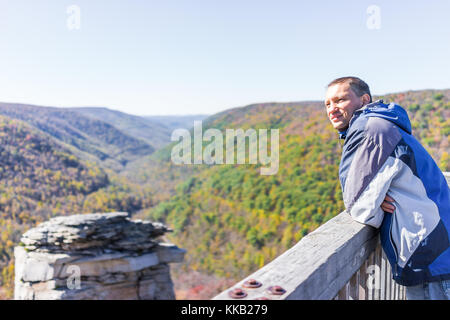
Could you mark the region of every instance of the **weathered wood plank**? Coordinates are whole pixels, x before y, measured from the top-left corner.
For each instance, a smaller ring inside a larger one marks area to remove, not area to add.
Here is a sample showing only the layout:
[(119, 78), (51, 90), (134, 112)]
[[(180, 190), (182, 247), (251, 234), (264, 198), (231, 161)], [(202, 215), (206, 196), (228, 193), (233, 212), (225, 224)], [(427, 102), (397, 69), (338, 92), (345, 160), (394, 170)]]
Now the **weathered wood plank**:
[(364, 262), (361, 267), (359, 271), (359, 300), (364, 300), (366, 299), (367, 291), (366, 285), (367, 281), (366, 267), (366, 262)]
[(348, 292), (348, 300), (358, 300), (358, 285), (357, 280), (358, 276), (358, 272), (356, 272), (352, 277), (349, 282), (348, 287), (349, 291)]
[(374, 300), (374, 294), (375, 276), (374, 271), (375, 273), (374, 267), (375, 257), (375, 253), (376, 252), (372, 251), (367, 261), (368, 263), (367, 269), (368, 275), (368, 283), (367, 281), (368, 289), (368, 300)]
[(348, 284), (346, 284), (339, 292), (338, 294), (339, 300), (348, 300)]
[(374, 288), (374, 300), (380, 300), (381, 277), (381, 272), (380, 274), (381, 268), (381, 248), (378, 244), (377, 246), (374, 253), (374, 270), (375, 274), (374, 275), (375, 279)]
[(399, 291), (400, 287), (400, 286), (397, 282), (396, 284), (396, 300), (401, 300), (400, 297)]
[(381, 258), (381, 265), (380, 278), (381, 276), (380, 283), (380, 291), (381, 289), (380, 295), (381, 293), (380, 299), (382, 300), (386, 300), (386, 285), (387, 279), (386, 275), (387, 271), (386, 268), (389, 267), (388, 264), (387, 258), (383, 250), (380, 251), (382, 251)]
[(393, 281), (392, 279), (392, 275), (390, 263), (387, 264), (386, 275), (386, 288), (385, 286), (386, 294), (386, 300), (392, 300), (391, 291), (391, 282)]
[(392, 278), (391, 283), (391, 290), (390, 288), (391, 294), (391, 299), (394, 300), (395, 300), (395, 282)]

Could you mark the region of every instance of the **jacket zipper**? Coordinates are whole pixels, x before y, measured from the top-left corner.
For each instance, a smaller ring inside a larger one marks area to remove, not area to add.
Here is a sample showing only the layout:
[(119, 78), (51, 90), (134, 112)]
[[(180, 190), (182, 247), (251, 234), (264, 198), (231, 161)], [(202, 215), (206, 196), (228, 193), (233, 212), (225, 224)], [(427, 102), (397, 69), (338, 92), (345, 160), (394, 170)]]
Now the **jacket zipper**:
[[(395, 263), (393, 267), (394, 267), (394, 273), (396, 277), (397, 275), (397, 265), (398, 261), (397, 250), (396, 246), (394, 244), (392, 237), (392, 233), (393, 217), (392, 218), (389, 233), (389, 237), (391, 244), (392, 247), (395, 255)], [(396, 212), (394, 211), (395, 212), (391, 214), (393, 214)]]

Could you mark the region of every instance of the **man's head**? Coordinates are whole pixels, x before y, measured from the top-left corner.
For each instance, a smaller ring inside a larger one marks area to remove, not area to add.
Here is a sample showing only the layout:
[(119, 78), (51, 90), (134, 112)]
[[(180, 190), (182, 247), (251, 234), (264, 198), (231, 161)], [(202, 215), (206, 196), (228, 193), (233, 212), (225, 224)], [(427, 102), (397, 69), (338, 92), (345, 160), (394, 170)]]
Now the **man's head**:
[(367, 104), (372, 102), (372, 98), (369, 87), (364, 81), (356, 77), (343, 77), (334, 80), (328, 84), (325, 101), (328, 118), (335, 129), (339, 130), (343, 130), (347, 128), (355, 110), (356, 110)]

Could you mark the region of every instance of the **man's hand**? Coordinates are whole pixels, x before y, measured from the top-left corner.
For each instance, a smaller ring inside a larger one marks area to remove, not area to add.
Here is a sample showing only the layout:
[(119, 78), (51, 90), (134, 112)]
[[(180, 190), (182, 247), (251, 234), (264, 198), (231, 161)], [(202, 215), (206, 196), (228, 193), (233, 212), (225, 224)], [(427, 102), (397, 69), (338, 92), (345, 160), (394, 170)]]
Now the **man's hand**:
[(386, 195), (384, 200), (382, 204), (381, 203), (381, 208), (386, 212), (390, 213), (394, 213), (396, 208), (395, 207), (393, 204), (393, 203), (395, 200), (390, 197), (387, 195)]

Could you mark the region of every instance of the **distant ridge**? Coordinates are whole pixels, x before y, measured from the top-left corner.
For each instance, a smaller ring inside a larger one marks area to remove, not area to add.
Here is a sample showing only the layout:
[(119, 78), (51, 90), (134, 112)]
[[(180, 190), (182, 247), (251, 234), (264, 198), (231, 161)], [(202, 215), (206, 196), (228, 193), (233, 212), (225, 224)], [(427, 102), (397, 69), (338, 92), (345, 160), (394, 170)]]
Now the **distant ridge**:
[(179, 128), (188, 129), (192, 128), (194, 124), (194, 121), (200, 121), (206, 119), (210, 115), (202, 114), (195, 115), (172, 115), (150, 116), (144, 116), (142, 117), (151, 121), (155, 121), (159, 122), (163, 124), (172, 131)]
[(110, 109), (103, 107), (78, 107), (74, 108), (67, 108), (70, 110), (75, 111), (91, 118), (109, 123), (130, 136), (143, 140), (155, 149), (159, 149), (161, 148), (170, 142), (170, 137), (171, 129), (164, 124), (166, 123), (159, 121), (154, 121), (145, 117), (142, 117), (125, 113), (120, 111)]

